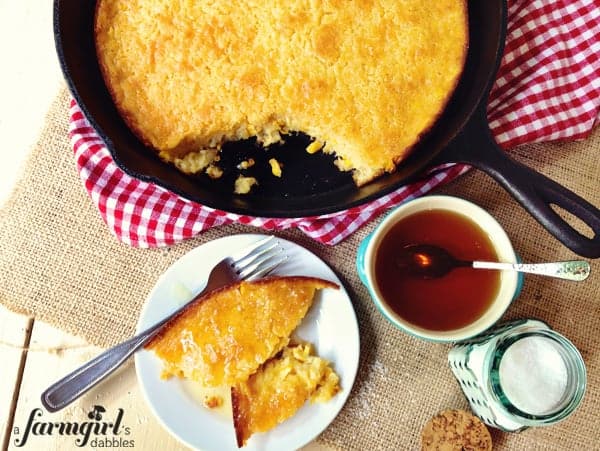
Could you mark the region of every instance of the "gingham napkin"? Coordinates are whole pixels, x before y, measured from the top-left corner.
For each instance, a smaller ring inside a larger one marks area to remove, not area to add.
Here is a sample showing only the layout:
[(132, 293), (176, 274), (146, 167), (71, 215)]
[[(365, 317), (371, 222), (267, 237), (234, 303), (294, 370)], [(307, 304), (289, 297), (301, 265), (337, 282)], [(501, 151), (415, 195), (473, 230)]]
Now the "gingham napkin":
[[(489, 123), (497, 142), (505, 148), (533, 142), (584, 138), (589, 134), (600, 113), (600, 8), (595, 0), (514, 0), (509, 3), (508, 35), (503, 59), (490, 99), (488, 110)], [(132, 178), (117, 167), (103, 142), (81, 112), (76, 102), (71, 101), (69, 134), (81, 179), (110, 230), (122, 241), (133, 246), (150, 247), (170, 245), (195, 235), (211, 227), (236, 222), (255, 226), (270, 230), (297, 227), (314, 239), (327, 244), (336, 244), (378, 215), (402, 202), (422, 195), (439, 185), (453, 179), (469, 169), (463, 165), (449, 165), (444, 170), (433, 173), (430, 178), (398, 189), (387, 195), (363, 205), (334, 214), (305, 218), (258, 218), (219, 211), (184, 199), (155, 185)]]

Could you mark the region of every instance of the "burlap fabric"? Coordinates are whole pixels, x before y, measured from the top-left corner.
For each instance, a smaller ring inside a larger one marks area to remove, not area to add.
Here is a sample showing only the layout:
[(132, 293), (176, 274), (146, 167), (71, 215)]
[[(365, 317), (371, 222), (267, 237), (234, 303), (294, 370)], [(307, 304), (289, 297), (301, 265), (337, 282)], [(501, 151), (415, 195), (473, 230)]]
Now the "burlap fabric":
[[(159, 275), (181, 255), (202, 243), (224, 235), (257, 230), (236, 225), (212, 229), (194, 239), (168, 249), (143, 250), (131, 248), (118, 242), (108, 231), (81, 185), (67, 138), (68, 95), (65, 89), (55, 101), (47, 119), (47, 125), (26, 166), (17, 188), (0, 213), (0, 301), (10, 309), (33, 316), (102, 346), (109, 346), (129, 336), (133, 331), (142, 303)], [(374, 308), (354, 269), (354, 259), (358, 243), (376, 225), (372, 222), (336, 247), (327, 247), (315, 243), (297, 231), (277, 232), (280, 236), (297, 242), (319, 255), (337, 271), (351, 295), (360, 324), (361, 336), (361, 364), (351, 397), (340, 415), (318, 440), (339, 449), (418, 449), (421, 429), (428, 419), (442, 409), (468, 407), (446, 363), (448, 345), (426, 343), (403, 334), (388, 324)], [(496, 449), (531, 450), (600, 449), (600, 284), (600, 263), (594, 260), (591, 277), (585, 283), (573, 283), (533, 276), (527, 277), (522, 294), (506, 314), (506, 318), (535, 317), (542, 319), (573, 341), (584, 357), (588, 372), (588, 389), (581, 408), (568, 420), (548, 428), (529, 429), (517, 435), (492, 431)], [(547, 233), (494, 182), (478, 171), (473, 171), (442, 191), (464, 197), (488, 209), (505, 227), (518, 252), (526, 262), (570, 259), (576, 257)], [(517, 159), (565, 185), (596, 205), (600, 205), (600, 129), (586, 142), (526, 146), (512, 152)]]

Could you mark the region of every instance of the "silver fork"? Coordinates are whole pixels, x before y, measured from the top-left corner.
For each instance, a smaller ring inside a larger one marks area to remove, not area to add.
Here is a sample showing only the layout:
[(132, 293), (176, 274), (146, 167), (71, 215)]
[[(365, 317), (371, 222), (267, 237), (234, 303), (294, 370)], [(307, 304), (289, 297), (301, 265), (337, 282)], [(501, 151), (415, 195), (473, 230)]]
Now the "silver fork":
[(134, 337), (105, 351), (52, 385), (41, 394), (41, 401), (45, 408), (50, 412), (58, 411), (77, 399), (117, 369), (132, 355), (158, 333), (167, 322), (184, 310), (186, 306), (201, 296), (215, 289), (240, 280), (253, 280), (269, 274), (287, 258), (278, 242), (273, 236), (269, 236), (230, 256), (225, 258), (215, 265), (209, 275), (205, 288), (191, 300), (167, 317)]

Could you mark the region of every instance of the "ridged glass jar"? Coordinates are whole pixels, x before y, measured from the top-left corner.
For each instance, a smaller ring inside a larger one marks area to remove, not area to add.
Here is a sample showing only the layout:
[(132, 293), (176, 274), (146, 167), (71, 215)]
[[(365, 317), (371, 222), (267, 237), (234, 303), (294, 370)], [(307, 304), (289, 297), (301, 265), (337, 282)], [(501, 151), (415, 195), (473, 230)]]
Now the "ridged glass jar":
[(551, 425), (568, 417), (580, 404), (586, 388), (586, 369), (580, 353), (570, 341), (550, 328), (546, 323), (532, 318), (505, 323), (473, 339), (455, 344), (448, 354), (448, 362), (474, 412), (488, 425), (507, 431), (518, 431), (528, 427)]

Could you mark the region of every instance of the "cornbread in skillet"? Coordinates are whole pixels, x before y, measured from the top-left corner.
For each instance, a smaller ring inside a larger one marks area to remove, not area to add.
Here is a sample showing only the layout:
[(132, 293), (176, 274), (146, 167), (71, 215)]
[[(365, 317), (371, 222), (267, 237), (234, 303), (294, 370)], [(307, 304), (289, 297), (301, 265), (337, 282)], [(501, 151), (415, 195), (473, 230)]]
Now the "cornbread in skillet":
[(312, 304), (317, 290), (327, 288), (337, 288), (336, 284), (317, 278), (290, 276), (264, 279), (252, 282), (243, 281), (209, 293), (189, 305), (183, 312), (168, 323), (159, 334), (146, 345), (147, 349), (153, 350), (163, 362), (163, 377), (177, 376), (196, 381), (207, 387), (233, 385), (246, 380), (267, 360), (275, 355), (289, 343), (291, 333), (299, 324)]
[(352, 170), (355, 181), (359, 186), (386, 172), (392, 171), (442, 112), (463, 70), (468, 40), (466, 0), (411, 0), (393, 1), (371, 0), (293, 0), (286, 2), (271, 0), (98, 0), (95, 24), (96, 47), (100, 66), (106, 83), (121, 114), (132, 129), (145, 143), (155, 148), (163, 159), (174, 162), (180, 170), (190, 173), (202, 171), (213, 159), (223, 143), (255, 136), (265, 145), (281, 141), (281, 134), (297, 131), (305, 133), (324, 144), (323, 151), (337, 154), (337, 166), (342, 170)]
[(339, 377), (325, 360), (315, 356), (311, 344), (300, 344), (286, 347), (279, 355), (268, 361), (246, 381), (233, 386), (231, 392), (234, 425), (238, 447), (244, 446), (251, 435), (257, 432), (266, 432), (295, 414), (309, 399), (313, 402), (327, 402), (340, 390)]

